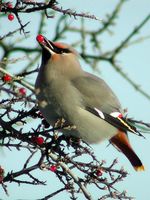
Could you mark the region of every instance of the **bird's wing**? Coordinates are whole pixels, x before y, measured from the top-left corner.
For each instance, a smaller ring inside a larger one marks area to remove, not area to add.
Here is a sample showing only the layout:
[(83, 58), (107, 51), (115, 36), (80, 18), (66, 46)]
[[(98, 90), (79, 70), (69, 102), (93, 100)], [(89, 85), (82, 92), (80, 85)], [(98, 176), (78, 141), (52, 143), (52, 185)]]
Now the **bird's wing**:
[(140, 135), (140, 134), (136, 129), (136, 128), (129, 123), (128, 122), (122, 115), (120, 118), (121, 110), (121, 106), (119, 100), (107, 84), (101, 79), (91, 74), (87, 73), (85, 73), (85, 75), (74, 79), (72, 80), (72, 84), (78, 89), (81, 94), (81, 95), (85, 109), (91, 113), (99, 117), (107, 122), (120, 130), (125, 132), (129, 131)]
[(83, 103), (84, 101), (86, 105), (90, 107), (95, 107), (103, 112), (109, 113), (117, 111), (120, 111), (121, 107), (120, 103), (118, 99), (111, 89), (105, 82), (103, 79), (98, 78), (98, 77), (91, 74), (85, 72), (85, 75), (83, 76), (78, 77), (72, 80), (72, 84), (78, 89), (81, 94), (81, 95), (83, 98)]

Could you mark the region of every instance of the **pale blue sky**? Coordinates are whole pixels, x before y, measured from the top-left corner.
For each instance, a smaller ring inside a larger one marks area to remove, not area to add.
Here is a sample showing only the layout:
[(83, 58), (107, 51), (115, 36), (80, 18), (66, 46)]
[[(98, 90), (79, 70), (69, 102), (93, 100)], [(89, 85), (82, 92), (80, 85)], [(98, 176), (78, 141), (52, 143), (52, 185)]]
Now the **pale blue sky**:
[[(150, 145), (150, 135), (146, 135), (146, 140), (130, 134), (131, 144), (145, 165), (146, 171), (144, 172), (135, 172), (128, 161), (124, 156), (111, 146), (106, 148), (107, 141), (102, 144), (93, 146), (99, 159), (105, 159), (110, 163), (114, 158), (118, 157), (120, 166), (124, 166), (130, 174), (123, 182), (118, 184), (118, 188), (121, 190), (126, 189), (129, 195), (136, 197), (136, 200), (148, 200), (150, 197), (150, 161), (149, 157)], [(149, 111), (150, 113), (150, 102), (133, 89), (111, 66), (103, 62), (102, 61), (99, 65), (101, 76), (113, 89), (118, 96), (124, 108), (128, 108), (129, 116), (134, 117), (138, 119), (142, 119), (147, 122), (150, 122)], [(146, 40), (141, 43), (131, 46), (122, 52), (118, 57), (118, 59), (122, 68), (135, 82), (140, 84), (142, 88), (150, 94), (150, 59), (149, 55), (150, 49), (150, 40)], [(104, 49), (112, 49), (132, 31), (133, 27), (139, 24), (146, 16), (150, 10), (150, 0), (144, 0), (140, 1), (135, 0), (131, 0), (126, 2), (118, 19), (116, 27), (114, 30), (114, 35), (104, 34), (106, 35), (102, 37)], [(94, 1), (86, 0), (87, 1), (81, 0), (72, 1), (66, 0), (59, 0), (60, 4), (65, 8), (72, 8), (78, 11), (88, 12), (95, 15), (99, 18), (105, 18), (105, 14), (110, 12), (118, 1), (116, 0), (92, 0)], [(0, 188), (0, 192), (3, 199), (12, 199), (16, 200), (20, 198), (30, 200), (28, 199), (34, 200), (38, 195), (37, 188), (40, 193), (42, 193), (41, 197), (49, 193), (47, 187), (41, 186), (34, 187), (35, 192), (29, 189), (25, 186), (21, 188), (14, 189), (14, 184), (8, 186), (10, 193), (10, 197), (6, 198), (6, 197)], [(36, 15), (32, 16), (24, 14), (24, 18), (26, 21), (31, 20), (30, 28), (32, 25), (35, 30), (31, 29), (31, 34), (30, 43), (26, 43), (27, 46), (35, 46), (36, 42), (35, 40), (36, 34), (36, 25), (35, 20), (38, 22)], [(16, 158), (13, 158), (11, 152), (8, 156), (8, 151), (5, 151), (6, 158), (2, 157), (1, 165), (9, 169), (16, 168)], [(8, 22), (6, 18), (4, 21), (8, 26), (3, 27), (2, 22), (0, 25), (0, 34), (3, 34), (12, 28), (14, 29), (18, 25), (16, 20), (13, 22)], [(141, 37), (150, 35), (150, 23), (149, 21), (134, 39)], [(50, 19), (47, 26), (45, 29), (47, 37), (51, 38), (53, 35), (53, 29), (54, 21)], [(86, 26), (90, 26), (90, 28), (94, 28), (98, 27), (100, 22), (87, 19), (87, 23)], [(51, 180), (55, 175), (39, 171), (39, 175), (47, 177), (49, 175)], [(16, 153), (13, 155), (17, 155), (20, 160), (18, 158), (19, 166), (22, 161), (23, 153)], [(65, 42), (73, 42), (73, 37), (66, 39)], [(51, 186), (54, 191), (55, 188), (52, 182)], [(78, 19), (73, 23), (78, 25)], [(56, 200), (62, 199), (61, 195)], [(18, 71), (18, 68), (11, 70)], [(31, 193), (33, 194), (33, 198), (31, 198)], [(24, 191), (28, 191), (25, 195)], [(17, 37), (20, 37), (19, 33)], [(18, 192), (14, 192), (15, 189)], [(36, 64), (40, 63), (40, 61)], [(84, 66), (85, 70), (86, 66)]]

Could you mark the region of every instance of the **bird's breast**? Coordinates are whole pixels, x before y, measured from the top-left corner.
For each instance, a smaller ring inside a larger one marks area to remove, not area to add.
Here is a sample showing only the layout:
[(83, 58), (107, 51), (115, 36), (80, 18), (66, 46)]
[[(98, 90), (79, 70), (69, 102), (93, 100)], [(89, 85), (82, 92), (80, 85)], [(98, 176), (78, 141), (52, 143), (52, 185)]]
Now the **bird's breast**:
[(61, 111), (60, 107), (57, 102), (57, 100), (50, 84), (51, 83), (46, 83), (43, 81), (37, 80), (36, 84), (35, 85), (35, 91), (36, 97), (38, 101), (38, 106), (43, 116), (47, 121), (49, 123), (52, 125), (54, 125), (57, 120), (61, 117)]

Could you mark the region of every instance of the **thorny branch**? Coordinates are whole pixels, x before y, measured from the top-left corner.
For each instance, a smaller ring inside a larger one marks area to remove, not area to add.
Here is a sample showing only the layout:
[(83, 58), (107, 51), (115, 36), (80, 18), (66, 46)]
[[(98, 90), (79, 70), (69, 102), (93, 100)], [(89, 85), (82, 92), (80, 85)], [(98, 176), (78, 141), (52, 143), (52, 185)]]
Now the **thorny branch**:
[[(124, 192), (120, 192), (116, 190), (115, 184), (122, 180), (127, 176), (127, 172), (122, 169), (116, 169), (117, 160), (114, 160), (110, 166), (104, 166), (106, 165), (104, 161), (99, 162), (94, 155), (91, 148), (86, 144), (78, 140), (66, 138), (62, 135), (57, 133), (57, 137), (55, 131), (59, 130), (61, 132), (60, 127), (50, 128), (43, 118), (38, 109), (34, 107), (34, 102), (31, 109), (27, 109), (27, 105), (22, 110), (18, 110), (13, 109), (18, 103), (18, 101), (11, 101), (11, 97), (10, 99), (3, 100), (0, 104), (4, 105), (9, 103), (10, 107), (8, 107), (7, 111), (1, 116), (0, 121), (1, 126), (0, 133), (0, 139), (2, 142), (0, 145), (12, 151), (14, 147), (19, 151), (25, 149), (30, 152), (30, 156), (26, 160), (22, 168), (18, 171), (14, 172), (10, 172), (5, 176), (1, 177), (3, 186), (8, 182), (21, 184), (42, 185), (46, 185), (45, 180), (44, 182), (34, 175), (32, 175), (32, 171), (40, 169), (54, 172), (59, 180), (64, 184), (64, 187), (57, 191), (43, 198), (50, 198), (55, 195), (64, 190), (64, 188), (69, 191), (76, 196), (78, 193), (78, 189), (76, 189), (76, 184), (78, 186), (88, 200), (93, 199), (93, 198), (87, 189), (87, 185), (93, 185), (100, 190), (108, 191), (108, 194), (103, 196), (104, 199), (115, 196), (119, 199), (132, 199), (129, 197)], [(32, 124), (32, 120), (40, 120), (41, 122), (37, 124), (38, 126), (30, 132), (26, 131), (23, 127), (29, 118)], [(37, 160), (36, 163), (31, 165), (33, 157), (35, 157), (38, 152), (41, 152), (41, 157), (37, 156)], [(85, 155), (89, 156), (89, 161), (81, 161), (83, 156)], [(74, 170), (82, 171), (82, 178), (75, 173)], [(27, 180), (21, 180), (22, 175), (26, 175)], [(22, 122), (21, 123), (18, 128), (14, 128), (18, 122)], [(39, 139), (43, 138), (42, 143), (39, 143)], [(6, 193), (10, 193), (8, 192), (5, 186)], [(4, 121), (7, 115), (7, 121)], [(13, 112), (13, 118), (11, 117)], [(102, 197), (98, 198), (102, 200)], [(21, 100), (24, 102), (24, 99)]]
[[(64, 15), (69, 15), (70, 17), (73, 16), (74, 18), (79, 17), (87, 18), (97, 20), (99, 20), (96, 16), (84, 13), (78, 13), (75, 11), (70, 10), (72, 9), (63, 9), (62, 7), (58, 7), (58, 2), (55, 0), (48, 0), (50, 1), (43, 3), (45, 2), (37, 2), (33, 0), (29, 1), (23, 0), (18, 0), (14, 7), (10, 8), (7, 5), (7, 3), (1, 3), (1, 6), (0, 6), (2, 14), (3, 12), (5, 13), (10, 12), (15, 14), (17, 18), (18, 22), (20, 25), (21, 29), (24, 33), (24, 34), (26, 33), (24, 29), (24, 25), (22, 25), (21, 18), (20, 20), (19, 13), (31, 13), (39, 11), (44, 11), (47, 17), (48, 17), (47, 12), (48, 9), (58, 12), (59, 12)], [(53, 17), (55, 16), (50, 16)], [(32, 9), (31, 7), (32, 5)]]
[[(7, 173), (7, 175), (3, 177), (2, 182), (4, 185), (7, 182), (14, 182), (20, 184), (30, 184), (34, 185), (39, 184), (46, 184), (45, 182), (41, 181), (33, 175), (32, 176), (31, 172), (38, 169), (45, 170), (50, 170), (54, 172), (59, 180), (59, 175), (63, 180), (64, 186), (68, 191), (74, 189), (76, 194), (76, 183), (87, 199), (91, 200), (93, 198), (87, 189), (85, 185), (91, 184), (95, 184), (102, 189), (109, 189), (113, 193), (115, 181), (115, 175), (117, 182), (122, 180), (122, 178), (126, 177), (127, 173), (121, 169), (122, 170), (118, 170), (114, 169), (116, 161), (108, 167), (104, 167), (104, 162), (100, 162), (95, 158), (91, 149), (85, 144), (78, 141), (72, 141), (65, 138), (61, 135), (56, 139), (52, 129), (49, 135), (43, 126), (37, 128), (32, 134), (27, 133), (21, 128), (18, 130), (14, 128), (15, 122), (21, 120), (25, 122), (29, 116), (36, 117), (40, 116), (40, 118), (43, 122), (43, 120), (40, 115), (37, 111), (38, 110), (33, 108), (28, 111), (28, 116), (26, 111), (20, 111), (24, 118), (20, 119), (20, 115), (18, 116), (18, 120), (11, 121), (5, 122), (2, 118), (0, 119), (1, 129), (0, 134), (0, 138), (2, 141), (1, 147), (2, 146), (10, 149), (15, 148), (20, 151), (24, 148), (30, 151), (31, 155), (27, 159), (23, 167), (20, 171)], [(34, 141), (35, 136), (39, 139), (40, 130), (44, 130), (46, 134), (43, 134), (44, 141), (41, 145)], [(41, 156), (36, 163), (29, 167), (28, 167), (33, 157), (39, 151), (41, 152)], [(75, 159), (81, 157), (86, 154), (91, 158), (91, 162), (89, 163), (78, 161)], [(73, 169), (76, 168), (84, 174), (84, 179), (77, 176)], [(16, 178), (22, 177), (20, 176), (25, 175), (29, 178), (24, 181)], [(100, 178), (96, 173), (101, 171)], [(55, 170), (51, 167), (54, 166), (57, 168)], [(50, 194), (49, 198), (54, 195)], [(3, 118), (8, 114), (7, 112)], [(70, 185), (70, 181), (73, 183)], [(69, 149), (67, 150), (67, 145)], [(8, 112), (12, 112), (11, 110)], [(14, 140), (10, 139), (13, 138)]]

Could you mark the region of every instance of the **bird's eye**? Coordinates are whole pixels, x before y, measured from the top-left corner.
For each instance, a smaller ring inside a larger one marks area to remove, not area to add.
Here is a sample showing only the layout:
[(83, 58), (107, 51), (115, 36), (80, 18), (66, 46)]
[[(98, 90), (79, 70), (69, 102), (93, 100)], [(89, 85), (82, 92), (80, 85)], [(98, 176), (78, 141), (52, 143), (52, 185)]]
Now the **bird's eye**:
[(66, 53), (70, 53), (70, 50), (68, 49), (59, 49), (58, 52), (60, 54)]
[(58, 52), (61, 54), (65, 53), (64, 52), (64, 50), (62, 49)]
[(66, 53), (70, 53), (70, 50), (68, 49), (63, 49), (63, 52)]
[(70, 53), (70, 50), (66, 48), (59, 48), (55, 46), (53, 47), (55, 52), (59, 54), (68, 53)]

